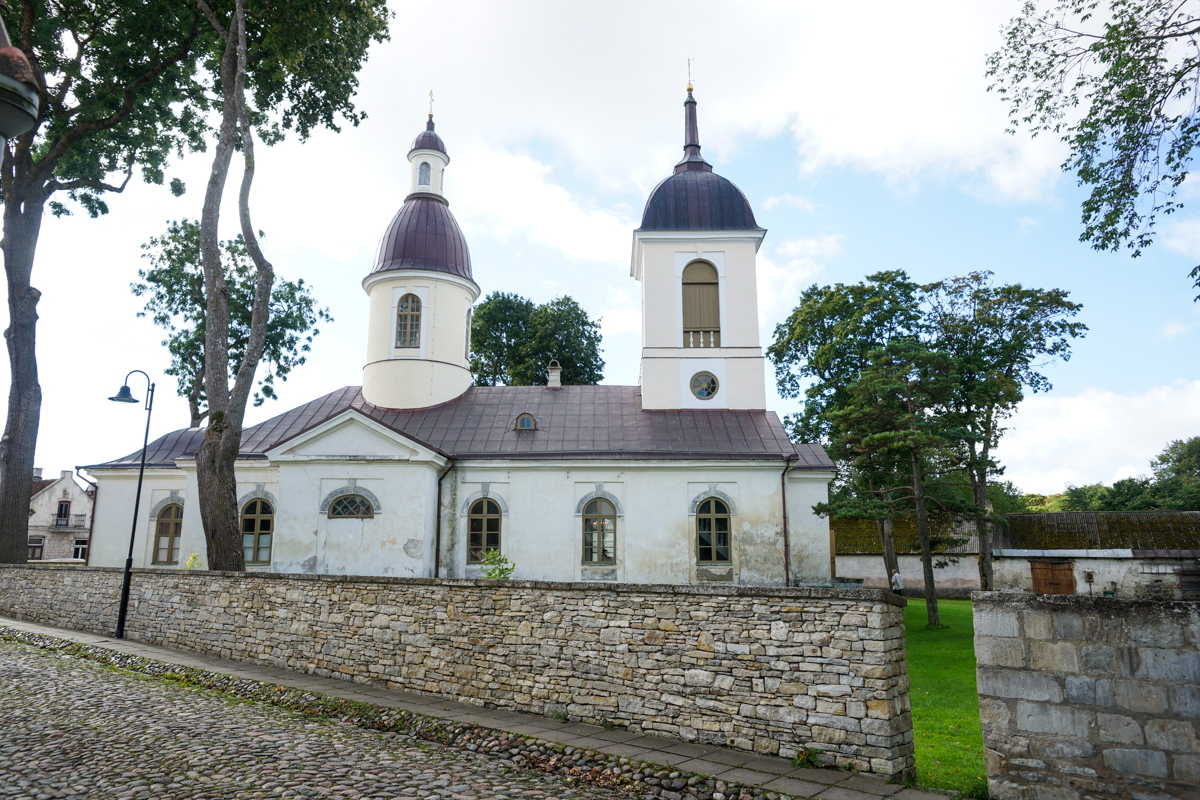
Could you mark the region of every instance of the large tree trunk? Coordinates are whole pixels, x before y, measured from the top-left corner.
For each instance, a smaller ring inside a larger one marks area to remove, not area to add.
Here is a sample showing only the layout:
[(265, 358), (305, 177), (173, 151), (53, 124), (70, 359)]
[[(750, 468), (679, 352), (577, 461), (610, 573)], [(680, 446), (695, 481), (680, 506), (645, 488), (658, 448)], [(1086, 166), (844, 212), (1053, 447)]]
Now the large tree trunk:
[(894, 546), (894, 519), (890, 517), (882, 520), (877, 520), (877, 527), (880, 538), (883, 558), (889, 587), (893, 570), (898, 570), (898, 561)]
[(5, 199), (2, 249), (7, 282), (10, 323), (5, 335), (10, 365), (11, 380), (6, 425), (0, 444), (0, 563), (25, 563), (28, 555), (28, 521), (34, 459), (40, 419), (41, 394), (35, 353), (37, 308), (40, 292), (30, 285), (31, 275), (43, 212), (43, 199), (30, 196), (24, 187), (11, 186)]
[(911, 454), (914, 498), (921, 551), (928, 625), (932, 627), (940, 627), (940, 621), (932, 556), (927, 520), (926, 506), (923, 488), (923, 476), (918, 455), (914, 450)]
[(969, 461), (967, 471), (972, 491), (972, 500), (978, 511), (976, 522), (976, 530), (979, 542), (979, 559), (978, 563), (981, 587), (981, 591), (991, 591), (993, 587), (992, 528), (990, 517), (991, 510), (987, 498), (987, 471), (989, 456), (988, 442), (984, 440), (980, 452), (976, 451), (974, 442), (969, 444)]
[(210, 421), (206, 439), (196, 453), (198, 488), (206, 537), (208, 565), (211, 570), (240, 571), (244, 569), (244, 562), (237, 502), (237, 486), (235, 472), (236, 455), (240, 444), (240, 429), (234, 432), (227, 423)]

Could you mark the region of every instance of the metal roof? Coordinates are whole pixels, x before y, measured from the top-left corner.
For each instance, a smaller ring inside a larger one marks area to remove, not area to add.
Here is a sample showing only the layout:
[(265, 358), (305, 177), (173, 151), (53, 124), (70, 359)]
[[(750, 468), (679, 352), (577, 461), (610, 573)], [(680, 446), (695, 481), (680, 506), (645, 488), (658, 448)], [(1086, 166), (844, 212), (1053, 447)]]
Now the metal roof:
[(415, 269), (450, 273), (473, 281), (469, 251), (462, 231), (444, 199), (436, 195), (427, 193), (414, 193), (407, 198), (381, 238), (373, 273), (404, 269)]
[(647, 202), (639, 231), (762, 230), (756, 222), (749, 202), (741, 191), (729, 180), (712, 172), (687, 170), (675, 173), (660, 183), (652, 192)]
[(426, 130), (421, 132), (414, 140), (409, 152), (421, 149), (425, 149), (434, 150), (442, 153), (448, 155), (443, 142), (439, 135), (434, 130), (434, 123), (431, 117), (427, 122)]
[[(361, 387), (345, 387), (243, 431), (240, 459), (265, 458), (265, 452), (351, 409), (431, 449), (461, 459), (781, 460), (792, 455), (797, 470), (833, 471), (835, 467), (820, 445), (791, 444), (775, 412), (730, 410), (642, 410), (640, 386), (471, 387), (459, 398), (437, 406), (410, 410), (388, 409), (371, 405), (362, 398)], [(191, 457), (204, 439), (205, 430), (182, 430), (167, 434), (148, 445), (147, 466), (174, 467), (174, 459)], [(136, 467), (141, 457), (138, 451), (116, 460), (93, 466), (88, 469)], [(515, 420), (520, 413), (531, 413), (537, 424), (536, 430), (515, 431)]]

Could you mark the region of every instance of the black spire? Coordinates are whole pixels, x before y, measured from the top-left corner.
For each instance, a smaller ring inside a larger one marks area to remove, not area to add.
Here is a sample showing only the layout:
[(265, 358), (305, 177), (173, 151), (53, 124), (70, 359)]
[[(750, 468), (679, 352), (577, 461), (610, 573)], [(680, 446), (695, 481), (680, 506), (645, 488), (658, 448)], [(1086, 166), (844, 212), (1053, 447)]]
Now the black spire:
[(689, 81), (687, 89), (688, 94), (684, 104), (685, 110), (685, 130), (684, 157), (675, 167), (674, 172), (693, 171), (712, 172), (712, 167), (703, 158), (700, 151), (697, 117), (697, 103), (692, 94), (693, 88)]

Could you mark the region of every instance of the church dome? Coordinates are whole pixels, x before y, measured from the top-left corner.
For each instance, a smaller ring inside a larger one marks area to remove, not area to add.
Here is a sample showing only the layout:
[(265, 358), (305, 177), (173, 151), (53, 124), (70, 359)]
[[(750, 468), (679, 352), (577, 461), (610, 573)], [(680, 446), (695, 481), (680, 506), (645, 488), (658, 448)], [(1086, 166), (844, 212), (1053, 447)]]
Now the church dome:
[(680, 171), (664, 180), (653, 190), (646, 205), (640, 229), (645, 231), (759, 230), (750, 204), (744, 195), (731, 181), (712, 172), (700, 171)]
[(685, 134), (684, 157), (676, 166), (673, 174), (655, 187), (647, 202), (639, 231), (682, 231), (761, 230), (755, 220), (750, 204), (742, 192), (730, 181), (714, 173), (711, 166), (702, 157), (699, 144), (696, 103), (689, 83), (685, 109)]
[(440, 136), (435, 132), (432, 114), (427, 122), (427, 128), (418, 135), (414, 140), (409, 152), (424, 149), (437, 151), (448, 156), (443, 142)]
[(388, 227), (381, 240), (372, 273), (394, 270), (414, 269), (448, 273), (473, 281), (468, 247), (462, 231), (444, 199), (429, 193), (415, 193), (409, 196)]

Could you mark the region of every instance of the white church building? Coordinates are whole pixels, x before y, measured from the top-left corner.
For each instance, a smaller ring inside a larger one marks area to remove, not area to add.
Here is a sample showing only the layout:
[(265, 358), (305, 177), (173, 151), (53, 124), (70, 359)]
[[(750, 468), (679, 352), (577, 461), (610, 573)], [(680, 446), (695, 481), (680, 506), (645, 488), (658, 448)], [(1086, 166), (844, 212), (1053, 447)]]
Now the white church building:
[[(555, 368), (547, 386), (474, 387), (469, 367), (471, 310), (481, 291), (473, 278), (467, 243), (443, 193), (443, 175), (451, 160), (431, 118), (410, 148), (411, 190), (381, 239), (373, 268), (363, 280), (369, 318), (362, 386), (344, 387), (244, 431), (237, 472), (247, 571), (457, 578), (480, 577), (485, 553), (495, 549), (516, 564), (516, 579), (682, 584), (780, 585), (829, 579), (832, 555), (828, 521), (811, 512), (824, 499), (835, 468), (820, 446), (791, 443), (776, 413), (766, 410), (766, 365), (759, 336), (755, 257), (765, 235), (743, 193), (701, 158), (694, 100), (690, 85), (685, 105), (685, 156), (653, 191), (633, 237), (631, 275), (641, 286), (641, 385), (560, 385)], [(135, 567), (182, 568), (193, 553), (206, 560), (193, 456), (206, 431), (184, 428), (149, 445), (134, 550)], [(122, 567), (126, 556), (141, 452), (87, 468), (98, 484), (90, 564)]]

